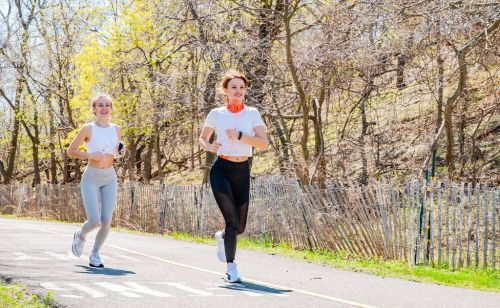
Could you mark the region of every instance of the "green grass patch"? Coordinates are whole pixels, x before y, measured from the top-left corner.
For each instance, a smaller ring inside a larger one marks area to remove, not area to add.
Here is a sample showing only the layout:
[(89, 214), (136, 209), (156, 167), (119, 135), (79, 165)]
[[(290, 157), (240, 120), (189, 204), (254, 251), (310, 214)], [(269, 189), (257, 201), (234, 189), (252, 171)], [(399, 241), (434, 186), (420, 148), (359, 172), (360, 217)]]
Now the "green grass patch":
[(19, 308), (23, 307), (38, 308), (45, 308), (49, 306), (52, 301), (52, 293), (49, 291), (45, 297), (41, 300), (36, 294), (30, 294), (25, 286), (17, 284), (3, 284), (0, 280), (0, 307)]
[[(277, 244), (267, 239), (259, 240), (251, 240), (242, 236), (238, 241), (238, 248), (254, 250), (266, 253), (284, 256), (313, 263), (326, 265), (335, 268), (352, 271), (363, 272), (380, 276), (398, 278), (420, 282), (439, 284), (472, 289), (500, 292), (500, 271), (496, 270), (491, 270), (463, 268), (459, 270), (452, 270), (446, 266), (439, 267), (421, 266), (411, 266), (401, 261), (390, 261), (379, 258), (361, 258), (342, 252), (337, 253), (325, 250), (298, 250), (291, 248), (287, 243), (281, 243)], [(175, 239), (214, 245), (214, 238), (210, 238), (193, 236), (185, 233), (173, 233), (168, 235)]]

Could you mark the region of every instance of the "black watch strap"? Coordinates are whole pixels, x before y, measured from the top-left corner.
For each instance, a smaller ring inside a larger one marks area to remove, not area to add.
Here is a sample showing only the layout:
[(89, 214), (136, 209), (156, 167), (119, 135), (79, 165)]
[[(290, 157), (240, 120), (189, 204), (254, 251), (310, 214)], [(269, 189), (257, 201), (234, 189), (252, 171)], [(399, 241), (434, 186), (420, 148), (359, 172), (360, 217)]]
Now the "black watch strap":
[(239, 131), (238, 138), (238, 140), (240, 140), (243, 134), (242, 131)]

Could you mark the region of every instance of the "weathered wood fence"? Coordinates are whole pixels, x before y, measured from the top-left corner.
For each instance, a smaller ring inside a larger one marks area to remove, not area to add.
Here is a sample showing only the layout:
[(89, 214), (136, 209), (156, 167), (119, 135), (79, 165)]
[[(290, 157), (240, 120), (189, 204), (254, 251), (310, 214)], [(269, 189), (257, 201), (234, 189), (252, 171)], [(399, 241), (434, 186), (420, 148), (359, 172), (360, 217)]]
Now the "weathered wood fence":
[[(464, 183), (412, 181), (400, 186), (383, 180), (362, 187), (354, 183), (330, 182), (323, 189), (315, 185), (300, 186), (297, 181), (280, 177), (261, 177), (252, 180), (250, 213), (246, 231), (247, 236), (260, 239), (265, 238), (275, 242), (284, 241), (299, 249), (323, 249), (346, 252), (356, 256), (377, 257), (406, 261), (411, 264), (438, 265), (447, 265), (453, 268), (465, 267), (500, 269), (500, 188), (478, 184)], [(146, 185), (135, 183), (120, 184), (113, 224), (149, 232), (184, 232), (205, 236), (212, 235), (215, 230), (223, 228), (223, 221), (209, 186), (186, 186)], [(85, 217), (78, 185), (41, 185), (34, 188), (27, 185), (0, 186), (0, 212), (70, 221), (84, 221)]]

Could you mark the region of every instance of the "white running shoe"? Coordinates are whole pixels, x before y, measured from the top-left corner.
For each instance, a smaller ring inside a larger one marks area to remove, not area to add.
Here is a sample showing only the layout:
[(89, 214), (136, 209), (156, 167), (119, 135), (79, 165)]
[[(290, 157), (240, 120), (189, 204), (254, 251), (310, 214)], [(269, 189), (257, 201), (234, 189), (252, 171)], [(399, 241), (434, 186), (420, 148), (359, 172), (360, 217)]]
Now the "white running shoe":
[(226, 259), (224, 241), (224, 233), (221, 231), (217, 231), (215, 234), (216, 243), (217, 247), (217, 255), (218, 259), (222, 262), (227, 262)]
[(74, 256), (79, 257), (82, 255), (85, 243), (85, 240), (81, 239), (80, 235), (80, 230), (78, 230), (74, 233), (74, 237), (72, 245), (72, 252)]
[(239, 273), (237, 269), (237, 266), (235, 262), (230, 262), (228, 263), (227, 264), (227, 269), (226, 274), (224, 278), (225, 281), (231, 283), (241, 282), (241, 279)]
[(104, 267), (102, 260), (99, 255), (98, 253), (92, 252), (89, 257), (89, 266), (92, 267), (97, 267), (101, 268)]

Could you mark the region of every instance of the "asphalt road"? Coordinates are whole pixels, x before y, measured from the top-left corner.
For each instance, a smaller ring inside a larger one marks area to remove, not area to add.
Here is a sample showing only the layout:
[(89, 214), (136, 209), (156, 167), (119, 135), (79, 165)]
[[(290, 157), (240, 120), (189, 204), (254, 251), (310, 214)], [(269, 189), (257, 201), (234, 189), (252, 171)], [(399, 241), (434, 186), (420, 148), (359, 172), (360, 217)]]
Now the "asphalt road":
[(83, 257), (77, 258), (71, 254), (72, 233), (79, 227), (75, 225), (38, 221), (18, 220), (0, 217), (0, 276), (27, 285), (34, 293), (45, 294), (50, 290), (55, 301), (61, 307), (271, 307), (486, 307), (500, 307), (500, 293), (476, 291), (437, 285), (427, 284), (344, 271), (278, 256), (243, 250), (238, 250), (237, 261), (243, 282), (239, 284), (227, 284), (222, 279), (225, 267), (216, 257), (215, 246), (179, 241), (163, 237), (122, 233), (112, 230), (101, 252), (106, 268), (98, 269), (88, 267), (88, 257), (95, 232), (90, 234)]

